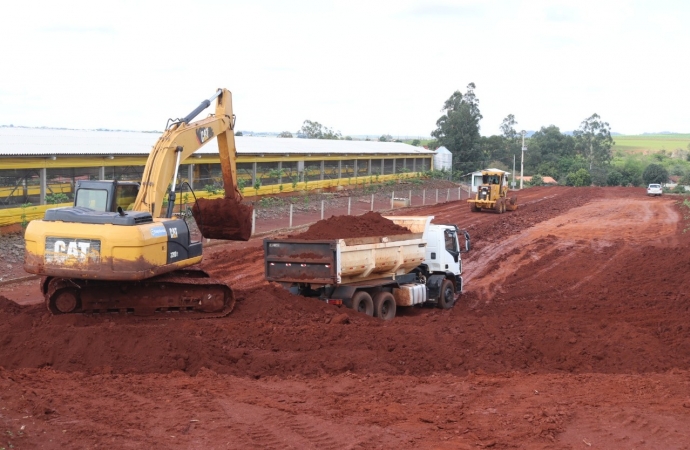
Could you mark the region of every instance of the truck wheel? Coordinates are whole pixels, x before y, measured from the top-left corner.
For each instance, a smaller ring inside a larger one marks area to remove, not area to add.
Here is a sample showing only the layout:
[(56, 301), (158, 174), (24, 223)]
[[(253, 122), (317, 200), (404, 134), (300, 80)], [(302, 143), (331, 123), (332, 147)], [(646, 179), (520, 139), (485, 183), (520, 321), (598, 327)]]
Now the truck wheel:
[(469, 203), (470, 211), (473, 212), (479, 212), (480, 208), (476, 206), (476, 203)]
[(375, 295), (373, 302), (374, 302), (374, 315), (379, 318), (383, 320), (390, 320), (394, 318), (396, 313), (396, 304), (395, 299), (392, 293), (383, 291)]
[(373, 301), (371, 297), (367, 292), (363, 291), (358, 291), (352, 298), (352, 309), (358, 312), (364, 313), (369, 316), (373, 316), (374, 312), (374, 305)]
[(438, 302), (438, 307), (444, 309), (449, 309), (453, 307), (455, 302), (455, 291), (453, 283), (447, 279), (443, 281), (441, 287), (440, 296)]

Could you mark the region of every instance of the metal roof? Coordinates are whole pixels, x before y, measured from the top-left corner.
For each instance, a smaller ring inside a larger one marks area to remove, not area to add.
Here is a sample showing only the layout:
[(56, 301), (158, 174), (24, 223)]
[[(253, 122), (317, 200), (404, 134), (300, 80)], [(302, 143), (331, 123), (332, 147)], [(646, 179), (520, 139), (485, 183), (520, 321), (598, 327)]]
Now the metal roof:
[[(93, 130), (75, 130), (36, 128), (0, 127), (0, 156), (39, 156), (62, 155), (147, 155), (161, 134), (156, 132), (99, 131)], [(267, 155), (302, 154), (331, 154), (356, 155), (397, 154), (425, 156), (433, 156), (436, 152), (402, 143), (370, 141), (305, 139), (237, 136), (236, 143), (238, 154), (243, 155), (263, 154)], [(196, 152), (203, 154), (217, 154), (217, 144), (210, 142)]]

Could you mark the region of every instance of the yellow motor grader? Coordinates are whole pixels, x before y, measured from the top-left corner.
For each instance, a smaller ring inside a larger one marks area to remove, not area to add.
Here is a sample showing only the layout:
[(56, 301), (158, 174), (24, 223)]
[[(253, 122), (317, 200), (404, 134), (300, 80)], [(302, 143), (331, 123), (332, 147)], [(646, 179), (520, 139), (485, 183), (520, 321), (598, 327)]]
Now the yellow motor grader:
[(506, 172), (485, 170), (487, 171), (482, 171), (482, 184), (477, 187), (477, 192), (475, 198), (468, 200), (471, 212), (478, 212), (482, 210), (491, 210), (500, 214), (506, 211), (513, 211), (518, 209), (517, 196), (508, 197), (508, 181)]

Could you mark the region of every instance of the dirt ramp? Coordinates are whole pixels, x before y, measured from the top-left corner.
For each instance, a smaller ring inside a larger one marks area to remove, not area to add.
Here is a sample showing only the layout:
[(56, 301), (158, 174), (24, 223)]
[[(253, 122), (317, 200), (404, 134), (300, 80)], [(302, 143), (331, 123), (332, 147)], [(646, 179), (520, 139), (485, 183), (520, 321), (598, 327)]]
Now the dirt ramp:
[(252, 227), (252, 207), (241, 203), (231, 198), (212, 199), (212, 200), (200, 198), (195, 203), (192, 209), (192, 213), (199, 228), (204, 237), (210, 239), (237, 240), (247, 241), (251, 237)]

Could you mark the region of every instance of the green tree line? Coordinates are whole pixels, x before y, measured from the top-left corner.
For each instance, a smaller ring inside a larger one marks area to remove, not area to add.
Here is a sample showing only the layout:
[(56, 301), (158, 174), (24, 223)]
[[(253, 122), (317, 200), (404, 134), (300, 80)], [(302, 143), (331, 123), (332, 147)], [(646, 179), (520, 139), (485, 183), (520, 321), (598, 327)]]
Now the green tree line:
[[(612, 148), (614, 144), (609, 123), (595, 113), (581, 121), (579, 128), (571, 133), (564, 133), (555, 125), (543, 126), (525, 140), (524, 170), (526, 175), (532, 175), (535, 183), (540, 184), (545, 176), (552, 177), (561, 184), (580, 186), (588, 185), (633, 186), (667, 182), (670, 175), (681, 176), (680, 184), (690, 185), (690, 145), (685, 159), (675, 158), (663, 151), (650, 155), (613, 155)], [(432, 150), (444, 145), (453, 155), (453, 175), (457, 179), (471, 172), (488, 167), (511, 170), (514, 156), (519, 166), (521, 156), (522, 136), (516, 129), (518, 122), (513, 114), (508, 114), (498, 128), (499, 133), (489, 136), (480, 136), (480, 121), (482, 117), (474, 83), (469, 83), (464, 94), (457, 90), (445, 101), (441, 110), (443, 114), (436, 122), (436, 127), (430, 134), (435, 138), (428, 145)]]

